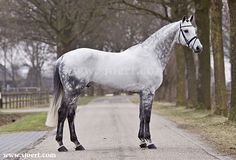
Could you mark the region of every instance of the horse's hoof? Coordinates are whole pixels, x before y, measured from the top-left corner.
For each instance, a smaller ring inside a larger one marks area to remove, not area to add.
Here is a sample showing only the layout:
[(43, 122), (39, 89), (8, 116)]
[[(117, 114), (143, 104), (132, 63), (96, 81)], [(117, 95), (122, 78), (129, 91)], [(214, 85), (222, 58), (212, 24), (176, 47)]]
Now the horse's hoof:
[(58, 149), (59, 152), (67, 152), (68, 151), (66, 147), (64, 146), (60, 146)]
[(157, 149), (157, 147), (153, 144), (151, 144), (146, 147), (149, 149)]
[(85, 150), (85, 148), (81, 145), (78, 146), (74, 149), (77, 151)]
[(143, 143), (139, 145), (141, 149), (142, 148), (146, 148), (147, 147), (146, 143)]

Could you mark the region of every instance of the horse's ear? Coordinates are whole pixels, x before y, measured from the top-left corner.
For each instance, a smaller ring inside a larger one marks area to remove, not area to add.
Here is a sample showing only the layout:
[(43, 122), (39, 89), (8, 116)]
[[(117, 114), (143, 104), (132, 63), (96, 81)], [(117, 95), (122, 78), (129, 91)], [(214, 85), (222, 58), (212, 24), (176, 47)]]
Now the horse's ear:
[(193, 15), (191, 15), (189, 19), (189, 20), (191, 23), (193, 19)]
[(185, 15), (182, 19), (182, 22), (184, 22), (187, 18)]

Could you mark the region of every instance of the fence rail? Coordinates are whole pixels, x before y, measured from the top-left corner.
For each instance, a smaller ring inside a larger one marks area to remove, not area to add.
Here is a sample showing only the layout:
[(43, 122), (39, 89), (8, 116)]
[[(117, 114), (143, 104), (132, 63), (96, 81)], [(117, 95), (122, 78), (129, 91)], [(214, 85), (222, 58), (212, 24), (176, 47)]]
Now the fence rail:
[(45, 91), (38, 91), (36, 92), (6, 92), (0, 93), (0, 108), (3, 109), (9, 109), (14, 108), (14, 109), (18, 108), (33, 107), (37, 107), (44, 106), (49, 104), (49, 93)]

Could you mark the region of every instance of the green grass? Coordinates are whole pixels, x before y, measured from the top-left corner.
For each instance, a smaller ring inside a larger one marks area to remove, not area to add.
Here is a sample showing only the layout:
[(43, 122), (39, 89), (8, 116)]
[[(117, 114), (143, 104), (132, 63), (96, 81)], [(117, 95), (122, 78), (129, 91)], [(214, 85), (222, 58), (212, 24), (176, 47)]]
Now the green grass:
[(179, 128), (187, 129), (199, 135), (210, 144), (213, 146), (226, 153), (231, 154), (236, 156), (236, 124), (228, 121), (226, 117), (215, 115), (210, 111), (197, 109), (187, 109), (186, 107), (182, 106), (177, 107), (173, 104), (167, 103), (160, 103), (154, 102), (153, 108), (155, 112), (177, 123), (177, 124)]
[[(38, 113), (32, 113), (26, 114), (22, 117), (18, 119), (13, 123), (5, 124), (7, 125), (0, 126), (0, 133), (11, 132), (29, 131), (37, 131), (50, 130), (51, 128), (45, 126), (46, 116), (47, 118), (47, 113), (45, 112), (42, 112)], [(84, 97), (81, 97), (79, 100), (79, 105), (85, 105), (92, 101), (92, 100), (96, 98), (97, 97), (93, 97), (88, 96)]]
[(137, 104), (139, 104), (140, 99), (138, 94), (134, 94), (130, 99), (131, 102)]
[(79, 98), (79, 102), (78, 105), (86, 105), (90, 102), (96, 98), (98, 98), (96, 96), (92, 97), (94, 96), (84, 96)]
[(9, 132), (29, 131), (36, 131), (49, 130), (49, 128), (45, 126), (45, 122), (47, 114), (46, 112), (42, 112), (38, 113), (32, 113), (28, 114), (21, 118), (16, 121), (16, 122), (1, 126), (0, 129), (0, 133)]

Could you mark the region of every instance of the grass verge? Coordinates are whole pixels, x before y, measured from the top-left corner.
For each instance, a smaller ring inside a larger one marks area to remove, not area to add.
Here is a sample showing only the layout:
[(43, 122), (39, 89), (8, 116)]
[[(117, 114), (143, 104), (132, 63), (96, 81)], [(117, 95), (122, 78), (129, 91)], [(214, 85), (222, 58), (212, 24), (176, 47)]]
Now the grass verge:
[(20, 113), (4, 113), (0, 112), (0, 126), (6, 125), (7, 124), (12, 123), (16, 121), (22, 117), (26, 115), (23, 113), (18, 114)]
[(79, 98), (79, 101), (78, 105), (86, 105), (90, 102), (96, 98), (98, 97), (95, 96), (84, 96)]
[(8, 124), (1, 126), (0, 127), (0, 133), (9, 132), (29, 131), (38, 131), (47, 130), (51, 129), (45, 126), (45, 122), (47, 114), (46, 112), (40, 112), (38, 113), (31, 113), (27, 114), (19, 119), (13, 123)]
[[(41, 112), (39, 113), (11, 113), (13, 114), (6, 113), (8, 114), (2, 113), (0, 115), (0, 133), (10, 132), (29, 131), (40, 131), (49, 130), (52, 128), (45, 126), (45, 124), (47, 113), (45, 112)], [(92, 100), (96, 98), (96, 97), (87, 96), (85, 97), (81, 97), (79, 100), (79, 105), (85, 105), (92, 101)]]
[(236, 123), (229, 122), (226, 117), (214, 115), (209, 111), (204, 110), (192, 109), (188, 109), (185, 107), (176, 107), (175, 105), (168, 103), (160, 103), (154, 102), (153, 108), (155, 112), (166, 117), (171, 120), (177, 123), (180, 128), (187, 129), (201, 136), (203, 140), (207, 141), (209, 145), (215, 146), (221, 151), (227, 154), (233, 155), (233, 157), (236, 157)]

